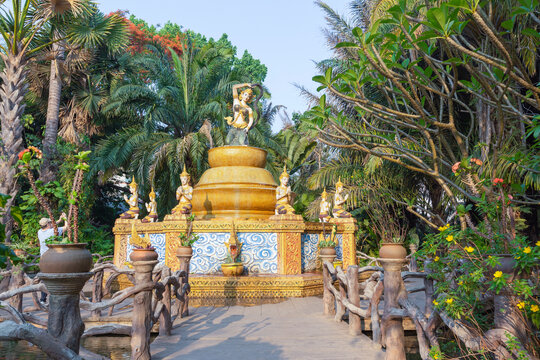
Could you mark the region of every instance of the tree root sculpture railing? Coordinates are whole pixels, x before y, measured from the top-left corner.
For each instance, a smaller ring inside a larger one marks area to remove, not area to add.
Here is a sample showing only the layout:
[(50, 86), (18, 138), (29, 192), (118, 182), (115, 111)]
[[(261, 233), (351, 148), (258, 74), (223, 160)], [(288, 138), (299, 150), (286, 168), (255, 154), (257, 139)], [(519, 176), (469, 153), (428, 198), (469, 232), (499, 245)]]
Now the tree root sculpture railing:
[[(147, 264), (146, 273), (141, 275), (140, 265), (147, 262), (134, 263), (135, 269), (119, 269), (105, 259), (99, 259), (103, 261), (96, 264), (92, 270), (91, 291), (91, 300), (81, 292), (78, 307), (91, 313), (88, 319), (97, 320), (101, 319), (101, 311), (109, 309), (107, 317), (113, 316), (115, 307), (123, 303), (129, 298), (135, 298), (130, 304), (122, 306), (122, 310), (131, 309), (132, 326), (116, 323), (92, 327), (83, 332), (81, 338), (98, 335), (127, 335), (132, 337), (132, 349), (136, 348), (137, 352), (132, 352), (132, 359), (150, 359), (149, 345), (151, 328), (159, 322), (159, 335), (170, 335), (174, 321), (178, 316), (183, 317), (188, 314), (187, 306), (190, 289), (187, 271), (172, 272), (168, 267), (161, 265), (154, 268), (155, 263)], [(3, 276), (17, 277), (17, 281), (10, 280), (10, 286), (8, 290), (0, 294), (0, 310), (10, 319), (0, 323), (0, 340), (26, 340), (37, 346), (50, 357), (56, 359), (78, 359), (82, 358), (74, 350), (42, 328), (50, 326), (46, 318), (38, 316), (32, 312), (39, 311), (61, 313), (63, 309), (54, 309), (39, 302), (37, 294), (41, 292), (48, 292), (47, 288), (38, 276), (31, 278), (21, 268), (12, 267), (12, 269), (2, 272)], [(133, 285), (113, 293), (113, 285), (120, 275), (125, 275)], [(86, 359), (103, 359), (103, 357), (92, 353), (80, 346), (80, 354)], [(23, 310), (23, 294), (31, 294), (35, 305)], [(147, 299), (145, 307), (139, 306), (141, 296)], [(21, 284), (17, 287), (11, 285), (15, 283)], [(105, 275), (109, 276), (104, 282)]]
[[(528, 353), (522, 343), (516, 340), (510, 347), (507, 336), (519, 337), (515, 330), (495, 320), (497, 328), (489, 330), (482, 335), (475, 334), (463, 321), (453, 319), (443, 311), (438, 311), (433, 308), (434, 292), (433, 280), (429, 279), (429, 272), (402, 271), (406, 260), (378, 259), (383, 266), (349, 266), (346, 273), (340, 266), (335, 267), (328, 261), (323, 262), (323, 294), (324, 314), (332, 317), (340, 323), (348, 310), (349, 316), (349, 333), (358, 336), (361, 332), (361, 319), (371, 319), (372, 341), (386, 348), (386, 359), (405, 360), (404, 331), (402, 322), (407, 316), (414, 323), (419, 347), (419, 352), (422, 359), (430, 359), (430, 348), (439, 348), (436, 331), (441, 325), (445, 325), (470, 351), (481, 352), (491, 352), (496, 359), (511, 359), (515, 358), (538, 359)], [(425, 296), (425, 309), (423, 310), (414, 302), (409, 299), (409, 294), (423, 292)], [(423, 279), (423, 283), (406, 289), (404, 280), (412, 278)], [(360, 273), (373, 272), (369, 278), (362, 282), (357, 281)], [(379, 302), (384, 299), (384, 310), (381, 317), (379, 310)], [(361, 300), (368, 301), (367, 307), (361, 305)], [(494, 311), (500, 311), (497, 304)], [(333, 285), (339, 284), (338, 289)]]

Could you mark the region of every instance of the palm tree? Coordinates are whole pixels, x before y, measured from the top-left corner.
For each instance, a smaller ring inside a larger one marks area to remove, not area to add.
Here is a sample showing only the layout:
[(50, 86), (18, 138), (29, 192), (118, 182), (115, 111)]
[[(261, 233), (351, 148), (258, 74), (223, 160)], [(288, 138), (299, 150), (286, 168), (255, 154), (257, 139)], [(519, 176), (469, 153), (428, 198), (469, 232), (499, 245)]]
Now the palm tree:
[[(50, 74), (46, 120), (43, 147), (44, 158), (41, 173), (41, 179), (46, 183), (54, 179), (55, 174), (54, 167), (51, 162), (54, 156), (59, 124), (59, 115), (61, 102), (62, 84), (62, 76), (70, 73), (61, 70), (65, 67), (65, 60), (74, 57), (69, 55), (65, 58), (66, 49), (70, 52), (93, 52), (98, 46), (104, 46), (112, 53), (117, 53), (127, 46), (127, 30), (124, 20), (116, 14), (105, 17), (103, 13), (99, 12), (96, 6), (86, 1), (86, 10), (82, 16), (76, 16), (72, 14), (59, 14), (51, 19), (52, 43), (51, 47), (52, 59), (50, 65)], [(78, 110), (72, 107), (70, 109)]]
[(8, 242), (11, 236), (12, 224), (10, 209), (18, 189), (15, 177), (16, 170), (17, 154), (23, 149), (23, 128), (20, 120), (24, 110), (23, 100), (28, 88), (25, 82), (28, 72), (26, 65), (30, 57), (52, 43), (41, 41), (48, 29), (48, 21), (58, 13), (70, 12), (76, 15), (81, 13), (82, 9), (81, 2), (77, 0), (12, 0), (12, 9), (2, 7), (0, 17), (0, 34), (4, 40), (0, 47), (0, 56), (4, 62), (4, 68), (1, 75), (2, 83), (0, 87), (1, 102), (0, 107), (1, 128), (0, 165), (0, 192), (11, 196), (5, 207), (5, 214), (1, 221), (6, 225), (6, 238)]
[(229, 59), (233, 56), (230, 50), (210, 42), (201, 48), (193, 47), (189, 40), (181, 58), (172, 50), (170, 56), (162, 49), (152, 46), (147, 47), (148, 53), (139, 55), (132, 60), (139, 70), (138, 75), (130, 78), (112, 92), (109, 104), (103, 110), (112, 117), (122, 114), (136, 120), (136, 124), (100, 142), (96, 148), (93, 168), (94, 172), (101, 171), (107, 177), (119, 172), (128, 172), (136, 175), (143, 189), (149, 189), (152, 182), (163, 196), (158, 200), (169, 202), (160, 204), (161, 210), (171, 208), (174, 204), (174, 193), (179, 181), (178, 175), (185, 164), (195, 180), (206, 168), (206, 152), (211, 142), (220, 145), (225, 126), (224, 118), (228, 110), (226, 98), (231, 92), (232, 85), (240, 81), (246, 82), (246, 78), (236, 78), (237, 74), (230, 71)]

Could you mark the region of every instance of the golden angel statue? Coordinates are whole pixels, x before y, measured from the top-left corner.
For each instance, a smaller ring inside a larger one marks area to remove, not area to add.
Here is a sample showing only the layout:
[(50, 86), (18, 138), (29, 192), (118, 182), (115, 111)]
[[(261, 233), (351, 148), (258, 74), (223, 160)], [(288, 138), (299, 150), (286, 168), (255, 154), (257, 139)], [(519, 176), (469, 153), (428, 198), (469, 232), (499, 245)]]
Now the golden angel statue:
[(322, 194), (321, 193), (320, 211), (319, 216), (320, 222), (328, 222), (331, 217), (330, 212), (330, 204), (327, 199), (327, 193), (325, 188)]
[(145, 206), (148, 212), (148, 215), (144, 218), (143, 218), (141, 222), (145, 223), (156, 222), (158, 218), (157, 209), (156, 195), (154, 191), (154, 190), (153, 186), (149, 195), (150, 202), (149, 203), (145, 203)]
[[(237, 84), (232, 87), (233, 97), (233, 116), (226, 117), (227, 123), (231, 128), (228, 133), (225, 141), (227, 145), (248, 145), (248, 133), (251, 128), (256, 125), (258, 118), (258, 102), (263, 94), (262, 86), (258, 84), (253, 84), (245, 83), (243, 84)], [(257, 116), (257, 120), (254, 116), (254, 111), (248, 104), (252, 102), (254, 95), (253, 88), (259, 87), (260, 93), (254, 102), (255, 114)], [(238, 94), (238, 90), (245, 87), (248, 89), (245, 89)]]
[(283, 172), (280, 176), (280, 185), (276, 189), (276, 204), (275, 213), (276, 215), (291, 214), (295, 214), (294, 208), (291, 206), (292, 198), (292, 192), (290, 186), (288, 185), (289, 179), (289, 175), (287, 171), (285, 166)]
[(344, 193), (343, 183), (339, 179), (335, 187), (334, 205), (332, 213), (334, 218), (351, 218), (351, 214), (344, 209), (344, 205), (347, 200), (349, 195)]
[(131, 194), (129, 198), (124, 194), (124, 198), (125, 202), (129, 205), (129, 209), (120, 216), (121, 219), (138, 219), (139, 214), (138, 199), (138, 186), (133, 177), (132, 181), (129, 187)]
[(180, 176), (181, 182), (181, 186), (179, 186), (176, 192), (176, 197), (179, 202), (178, 204), (172, 211), (173, 214), (180, 214), (187, 215), (191, 214), (192, 205), (191, 201), (193, 196), (193, 188), (189, 184), (190, 176), (186, 169), (184, 164), (183, 171)]

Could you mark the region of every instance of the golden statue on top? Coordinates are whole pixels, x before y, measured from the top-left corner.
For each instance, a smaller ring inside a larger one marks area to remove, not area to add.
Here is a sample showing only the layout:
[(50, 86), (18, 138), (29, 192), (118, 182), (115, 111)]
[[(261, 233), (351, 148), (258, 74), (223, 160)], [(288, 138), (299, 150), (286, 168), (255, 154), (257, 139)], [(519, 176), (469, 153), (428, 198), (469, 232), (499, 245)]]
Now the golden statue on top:
[(327, 193), (325, 188), (322, 194), (321, 193), (320, 211), (319, 216), (320, 222), (327, 222), (329, 221), (331, 217), (330, 212), (330, 204), (327, 199)]
[(178, 187), (176, 193), (176, 199), (180, 201), (177, 206), (172, 209), (172, 214), (178, 214), (187, 215), (191, 214), (192, 205), (191, 201), (193, 196), (193, 188), (189, 184), (190, 176), (186, 169), (184, 164), (183, 171), (180, 176), (181, 182), (181, 186)]
[(133, 177), (131, 183), (129, 187), (131, 194), (129, 198), (124, 194), (124, 200), (129, 206), (129, 210), (120, 215), (120, 219), (138, 219), (139, 214), (138, 199), (138, 191), (137, 193), (138, 186)]
[[(228, 133), (225, 141), (227, 145), (248, 145), (248, 133), (251, 128), (256, 125), (259, 116), (258, 111), (258, 102), (263, 94), (262, 86), (258, 84), (253, 84), (246, 83), (242, 84), (237, 84), (232, 87), (233, 97), (233, 116), (225, 117), (227, 123), (231, 128)], [(259, 87), (260, 92), (259, 96), (255, 99), (254, 106), (257, 119), (255, 119), (253, 109), (248, 105), (252, 101), (254, 96), (253, 89), (255, 87)], [(244, 87), (248, 87), (240, 92), (238, 96), (238, 90)]]
[(291, 188), (288, 184), (289, 180), (289, 175), (287, 172), (285, 165), (283, 172), (280, 176), (280, 185), (276, 189), (276, 203), (275, 214), (278, 215), (291, 214), (295, 214), (294, 208), (291, 206), (293, 194), (292, 193)]
[(145, 206), (148, 212), (147, 216), (140, 221), (144, 223), (156, 222), (158, 218), (157, 209), (156, 195), (153, 186), (149, 195), (150, 202), (149, 203), (145, 203)]
[(332, 213), (334, 218), (352, 218), (351, 214), (344, 209), (344, 205), (346, 202), (349, 196), (348, 194), (344, 194), (343, 182), (339, 179), (335, 186), (334, 205)]

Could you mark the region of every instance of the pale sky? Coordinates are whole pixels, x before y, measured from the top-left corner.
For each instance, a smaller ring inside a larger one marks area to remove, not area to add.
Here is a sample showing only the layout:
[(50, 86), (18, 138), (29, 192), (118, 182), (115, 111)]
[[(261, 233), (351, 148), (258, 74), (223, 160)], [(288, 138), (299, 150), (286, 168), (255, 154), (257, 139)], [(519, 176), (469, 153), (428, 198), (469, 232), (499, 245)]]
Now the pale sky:
[[(105, 13), (120, 10), (125, 10), (152, 25), (163, 24), (170, 21), (204, 35), (209, 38), (219, 39), (223, 33), (228, 34), (230, 42), (237, 47), (237, 55), (241, 57), (245, 49), (267, 66), (268, 70), (265, 84), (272, 94), (272, 103), (286, 106), (290, 116), (293, 111), (302, 112), (307, 109), (307, 104), (293, 84), (300, 84), (314, 91), (317, 86), (311, 79), (317, 74), (313, 62), (327, 58), (331, 55), (326, 45), (322, 30), (325, 26), (324, 13), (310, 0), (272, 0), (268, 1), (258, 0), (245, 1), (201, 0), (197, 1), (175, 0), (98, 0), (100, 9)], [(350, 0), (327, 0), (326, 3), (339, 13), (348, 15)], [(279, 130), (279, 124), (275, 124), (274, 130)]]

